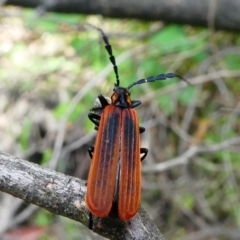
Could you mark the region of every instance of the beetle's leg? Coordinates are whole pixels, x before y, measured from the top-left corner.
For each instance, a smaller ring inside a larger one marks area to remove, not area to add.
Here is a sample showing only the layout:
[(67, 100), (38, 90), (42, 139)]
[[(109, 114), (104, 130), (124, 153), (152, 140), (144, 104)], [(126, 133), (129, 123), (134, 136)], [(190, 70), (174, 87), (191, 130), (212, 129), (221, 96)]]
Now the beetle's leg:
[(144, 132), (145, 132), (145, 128), (140, 126), (139, 127), (140, 134)]
[(89, 113), (88, 116), (91, 121), (97, 126), (99, 126), (99, 122), (101, 118), (101, 116), (95, 113)]
[(141, 103), (141, 101), (139, 100), (134, 100), (136, 101), (132, 101), (131, 108), (134, 108), (140, 105)]
[(89, 147), (88, 150), (89, 155), (92, 160), (94, 149), (94, 147)]
[(96, 100), (93, 108), (91, 109), (90, 110), (90, 111), (97, 112), (101, 111), (101, 113), (103, 109), (110, 104), (111, 101), (109, 97), (109, 99), (104, 97), (104, 96), (100, 94), (99, 96), (98, 94), (98, 98), (99, 100), (98, 102), (96, 98)]
[(146, 148), (140, 148), (140, 154), (145, 154), (141, 157), (141, 161), (143, 161), (147, 155), (148, 153), (148, 149)]

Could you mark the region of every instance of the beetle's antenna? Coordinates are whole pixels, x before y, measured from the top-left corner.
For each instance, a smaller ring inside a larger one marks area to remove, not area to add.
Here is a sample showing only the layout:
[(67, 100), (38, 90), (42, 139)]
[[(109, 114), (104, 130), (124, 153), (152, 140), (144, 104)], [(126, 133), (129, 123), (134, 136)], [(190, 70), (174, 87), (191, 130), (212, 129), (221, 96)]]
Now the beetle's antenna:
[(115, 58), (112, 52), (112, 48), (110, 44), (107, 36), (102, 29), (94, 26), (90, 24), (86, 24), (89, 26), (97, 30), (101, 33), (104, 43), (106, 44), (105, 47), (109, 55), (109, 58), (111, 62), (112, 63), (116, 78), (116, 86), (119, 86), (120, 82), (120, 81), (118, 73), (118, 68), (116, 64)]
[(158, 80), (165, 80), (169, 78), (174, 78), (176, 77), (181, 79), (187, 83), (191, 85), (192, 85), (192, 84), (182, 77), (178, 75), (172, 73), (169, 73), (165, 74), (160, 74), (156, 76), (151, 76), (147, 78), (141, 79), (135, 82), (134, 82), (127, 87), (128, 90), (134, 86), (135, 85), (142, 84), (148, 82), (154, 82)]

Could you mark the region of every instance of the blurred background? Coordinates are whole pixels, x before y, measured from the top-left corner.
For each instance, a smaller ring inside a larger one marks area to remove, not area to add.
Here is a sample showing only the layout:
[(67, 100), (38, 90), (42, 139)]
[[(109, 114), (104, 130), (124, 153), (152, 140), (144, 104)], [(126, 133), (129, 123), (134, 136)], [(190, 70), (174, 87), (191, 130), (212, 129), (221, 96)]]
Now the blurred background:
[[(150, 150), (142, 165), (142, 205), (167, 239), (174, 240), (193, 240), (202, 239), (211, 240), (240, 239), (240, 160), (239, 156), (240, 136), (240, 94), (240, 35), (237, 33), (184, 25), (164, 24), (159, 21), (151, 22), (123, 19), (119, 20), (106, 18), (96, 15), (67, 14), (47, 12), (43, 14), (35, 9), (27, 9), (10, 6), (1, 6), (0, 14), (0, 150), (10, 154), (78, 178), (87, 179), (90, 162), (87, 149), (94, 144), (96, 132), (93, 124), (88, 118), (89, 109), (93, 107), (97, 95), (110, 96), (115, 82), (115, 77), (101, 38), (95, 30), (87, 28), (84, 24), (89, 23), (102, 28), (109, 37), (118, 64), (121, 86), (125, 87), (138, 79), (162, 73), (173, 72), (189, 80), (191, 86), (178, 79), (171, 79), (136, 86), (131, 89), (132, 100), (142, 100), (142, 105), (137, 108), (141, 124), (147, 131), (141, 135), (142, 145)], [(51, 213), (6, 194), (0, 192), (0, 239), (6, 240), (65, 239), (105, 239), (96, 235), (79, 223)]]

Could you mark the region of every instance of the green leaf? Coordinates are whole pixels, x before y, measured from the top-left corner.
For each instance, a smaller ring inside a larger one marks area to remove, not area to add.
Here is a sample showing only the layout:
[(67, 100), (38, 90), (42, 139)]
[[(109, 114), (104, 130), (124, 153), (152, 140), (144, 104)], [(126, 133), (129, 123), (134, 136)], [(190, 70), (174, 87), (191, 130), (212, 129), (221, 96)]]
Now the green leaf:
[[(240, 227), (240, 216), (239, 205), (237, 210), (236, 206), (234, 209), (233, 207), (233, 214), (235, 217), (237, 225), (238, 226)], [(236, 197), (237, 199), (237, 196)]]
[(84, 109), (83, 104), (79, 103), (75, 108), (73, 112), (71, 114), (69, 118), (69, 121), (72, 122), (76, 122), (78, 120), (82, 113)]
[[(65, 102), (58, 104), (58, 106), (54, 109), (53, 113), (56, 118), (59, 119), (66, 113), (69, 107), (70, 102)], [(83, 111), (84, 110), (83, 103), (79, 103), (75, 108), (70, 115), (68, 119), (69, 122), (74, 122), (79, 119), (79, 117)]]
[(173, 113), (174, 113), (175, 109), (175, 106), (172, 100), (172, 97), (169, 95), (164, 95), (160, 97), (158, 101), (160, 106), (160, 109), (164, 111), (165, 113), (169, 115)]
[(208, 56), (209, 58), (209, 54), (205, 51), (200, 51), (202, 52), (198, 53), (195, 55), (191, 57), (191, 60), (195, 61), (196, 63), (200, 63), (204, 61)]
[(189, 193), (185, 193), (182, 198), (181, 204), (182, 202), (183, 206), (189, 209), (192, 209), (194, 206), (194, 199), (193, 195)]
[(146, 76), (142, 76), (144, 77), (148, 77), (153, 75), (157, 75), (165, 72), (167, 70), (159, 63), (160, 61), (160, 59), (153, 58), (149, 58), (145, 60), (144, 60), (141, 65), (141, 70), (142, 68)]
[(51, 224), (52, 220), (52, 214), (46, 211), (47, 210), (42, 210), (40, 211), (39, 211), (35, 219), (35, 223), (39, 226), (49, 226)]
[(85, 45), (89, 44), (89, 38), (83, 38), (85, 37), (79, 38), (79, 36), (75, 37), (74, 37), (70, 43), (70, 45), (74, 48), (76, 52), (81, 51), (83, 50), (84, 46), (87, 46)]
[(239, 66), (240, 58), (238, 55), (229, 55), (224, 58), (224, 59), (228, 68), (232, 70), (236, 69), (239, 70)]
[(20, 136), (19, 141), (21, 147), (23, 151), (26, 151), (28, 149), (29, 145), (29, 138), (31, 130), (32, 124), (33, 124), (32, 120), (28, 119), (24, 121), (22, 129), (22, 132)]
[(44, 151), (43, 158), (41, 164), (45, 164), (45, 163), (49, 162), (50, 158), (51, 160), (52, 154), (52, 149), (47, 149)]
[(69, 103), (63, 102), (65, 103), (59, 103), (55, 109), (54, 109), (53, 113), (55, 117), (55, 118), (59, 119), (64, 115), (68, 108)]
[[(152, 43), (159, 44), (159, 48), (163, 51), (161, 52), (168, 53), (175, 52), (176, 50), (180, 51), (184, 51), (187, 49), (189, 49), (188, 44), (185, 44), (188, 42), (188, 38), (187, 36), (182, 29), (184, 29), (182, 27), (175, 25), (169, 25), (169, 26), (165, 28), (157, 34), (152, 37), (150, 41), (150, 43)], [(184, 44), (187, 47), (183, 47)], [(181, 43), (182, 43), (182, 45), (178, 44)]]
[(180, 103), (181, 103), (186, 106), (190, 104), (189, 103), (195, 98), (196, 90), (196, 88), (192, 87), (188, 86), (190, 87), (188, 87), (184, 89), (183, 89), (179, 95), (179, 99)]

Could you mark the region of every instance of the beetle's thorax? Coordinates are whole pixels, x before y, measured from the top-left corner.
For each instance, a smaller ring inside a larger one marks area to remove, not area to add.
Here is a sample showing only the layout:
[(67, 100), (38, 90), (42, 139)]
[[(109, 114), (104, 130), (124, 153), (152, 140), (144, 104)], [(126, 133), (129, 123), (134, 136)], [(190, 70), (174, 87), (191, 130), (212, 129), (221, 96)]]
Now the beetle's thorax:
[(112, 104), (119, 107), (126, 108), (130, 108), (132, 103), (130, 96), (130, 92), (125, 88), (117, 86), (115, 86), (113, 90), (113, 93), (111, 97)]

